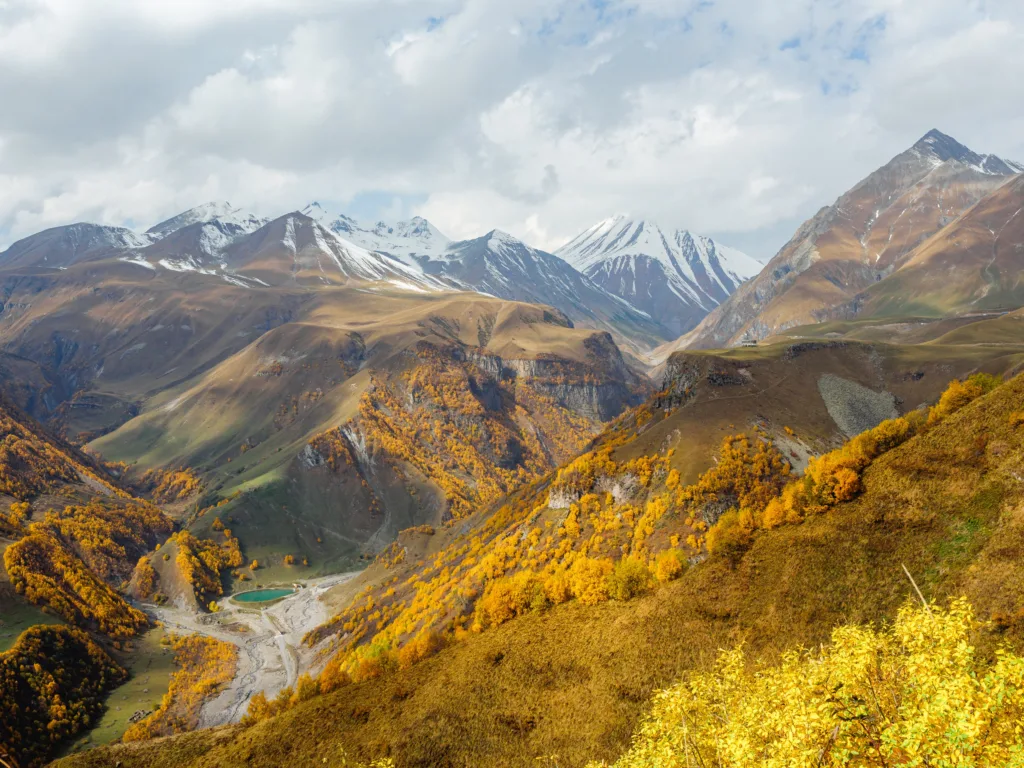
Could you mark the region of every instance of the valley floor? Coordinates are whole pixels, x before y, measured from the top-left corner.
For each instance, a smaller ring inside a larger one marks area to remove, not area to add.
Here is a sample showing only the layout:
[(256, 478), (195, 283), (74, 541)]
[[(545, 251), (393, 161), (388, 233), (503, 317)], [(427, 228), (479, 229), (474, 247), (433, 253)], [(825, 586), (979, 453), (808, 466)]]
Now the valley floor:
[(246, 712), (250, 698), (261, 690), (270, 698), (283, 688), (294, 686), (299, 675), (309, 670), (315, 663), (315, 652), (301, 643), (303, 636), (330, 618), (329, 609), (321, 599), (328, 590), (354, 577), (357, 573), (345, 573), (304, 581), (304, 588), (264, 609), (238, 606), (227, 598), (221, 603), (222, 609), (216, 614), (198, 614), (193, 610), (173, 606), (147, 607), (147, 612), (170, 632), (178, 634), (201, 634), (236, 645), (240, 649), (236, 677), (227, 688), (204, 705), (200, 717), (200, 728), (207, 728), (239, 721)]

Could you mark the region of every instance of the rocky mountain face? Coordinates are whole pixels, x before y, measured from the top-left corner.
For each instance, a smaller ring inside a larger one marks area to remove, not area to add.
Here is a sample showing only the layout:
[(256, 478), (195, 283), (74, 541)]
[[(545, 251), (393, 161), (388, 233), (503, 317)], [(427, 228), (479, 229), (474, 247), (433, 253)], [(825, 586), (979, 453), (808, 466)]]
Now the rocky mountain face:
[(153, 241), (147, 236), (138, 234), (129, 229), (88, 223), (77, 223), (70, 225), (48, 229), (14, 243), (0, 255), (0, 266), (7, 268), (32, 268), (63, 269), (77, 263), (146, 247)]
[(787, 328), (828, 319), (836, 308), (847, 304), (857, 295), (901, 269), (918, 247), (1022, 170), (1021, 165), (990, 155), (979, 155), (948, 136), (933, 130), (806, 222), (755, 279), (744, 285), (674, 346), (681, 348), (710, 348), (734, 345), (747, 338), (761, 339)]
[(911, 252), (890, 276), (871, 286), (831, 312), (832, 317), (843, 319), (905, 315), (940, 316), (1013, 310), (1024, 304), (1024, 176), (1018, 175), (998, 188)]
[(737, 289), (742, 283), (758, 274), (763, 265), (741, 252), (685, 230), (668, 230), (651, 221), (617, 216), (597, 224), (557, 250), (556, 254), (606, 290), (626, 300), (649, 315), (673, 338), (688, 331)]

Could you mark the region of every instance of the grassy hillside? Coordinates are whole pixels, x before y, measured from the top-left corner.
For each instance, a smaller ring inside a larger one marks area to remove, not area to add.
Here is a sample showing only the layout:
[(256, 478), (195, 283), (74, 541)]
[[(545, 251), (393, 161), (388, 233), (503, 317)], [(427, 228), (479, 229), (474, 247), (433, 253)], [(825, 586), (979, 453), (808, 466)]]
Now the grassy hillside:
[[(276, 327), (205, 373), (152, 399), (142, 414), (89, 445), (107, 459), (130, 463), (135, 474), (150, 468), (188, 467), (205, 489), (197, 509), (226, 501), (215, 513), (227, 521), (250, 557), (275, 566), (287, 555), (309, 562), (305, 576), (353, 568), (363, 552), (376, 552), (388, 544), (400, 529), (459, 517), (536, 478), (575, 455), (608, 419), (649, 391), (649, 386), (628, 368), (608, 335), (574, 328), (550, 310), (469, 295), (387, 297), (343, 290), (309, 311), (303, 320)], [(188, 520), (193, 531), (207, 536), (213, 514)]]
[[(974, 639), (983, 655), (1002, 642), (1018, 645), (1024, 638), (1024, 588), (1015, 568), (1024, 547), (1022, 464), (1024, 460), (1024, 376), (1018, 378), (930, 423), (917, 419), (916, 435), (879, 454), (860, 471), (850, 501), (832, 502), (787, 524), (753, 530), (742, 548), (705, 555), (703, 545), (685, 573), (631, 599), (607, 600), (590, 606), (582, 597), (536, 609), (461, 635), (456, 631), (438, 653), (411, 665), (384, 666), (379, 674), (302, 703), (256, 725), (190, 734), (159, 745), (111, 749), (76, 757), (62, 765), (187, 766), (267, 765), (318, 763), (344, 749), (363, 758), (391, 754), (399, 765), (534, 765), (543, 758), (559, 765), (581, 765), (592, 759), (613, 760), (628, 746), (631, 734), (652, 693), (690, 670), (707, 669), (721, 648), (744, 642), (751, 658), (773, 660), (786, 649), (828, 641), (832, 628), (843, 623), (873, 623), (891, 616), (913, 596), (904, 568), (910, 570), (926, 598), (940, 600), (964, 594), (989, 625)], [(695, 528), (681, 518), (695, 509), (704, 517), (723, 494), (746, 493), (715, 470), (695, 485), (670, 487), (676, 481), (655, 466), (641, 499), (669, 495), (676, 501), (657, 517), (642, 546), (629, 551), (652, 563), (671, 543), (670, 536)], [(536, 524), (530, 496), (512, 500), (497, 542), (515, 543)], [(572, 489), (587, 468), (580, 465), (552, 479), (552, 489)], [(561, 526), (574, 514), (585, 528), (572, 540), (592, 544), (586, 520), (569, 508)], [(589, 477), (625, 478), (618, 463)], [(533, 567), (518, 549), (509, 573)]]

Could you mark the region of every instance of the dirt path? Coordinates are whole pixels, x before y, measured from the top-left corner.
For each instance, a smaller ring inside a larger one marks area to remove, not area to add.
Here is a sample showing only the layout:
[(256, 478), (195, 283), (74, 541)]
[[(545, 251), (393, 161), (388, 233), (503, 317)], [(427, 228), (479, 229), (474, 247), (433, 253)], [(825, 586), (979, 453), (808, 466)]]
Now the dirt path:
[(314, 662), (314, 653), (301, 644), (302, 636), (331, 617), (320, 598), (327, 590), (354, 577), (357, 573), (347, 573), (304, 581), (304, 588), (264, 609), (239, 606), (226, 599), (221, 604), (222, 610), (216, 614), (201, 614), (180, 606), (146, 607), (150, 614), (172, 632), (189, 634), (197, 633), (235, 644), (239, 649), (238, 668), (234, 680), (219, 695), (205, 703), (200, 715), (200, 728), (206, 728), (238, 721), (245, 714), (250, 697), (261, 690), (270, 698), (283, 688), (295, 685), (299, 675), (308, 670)]

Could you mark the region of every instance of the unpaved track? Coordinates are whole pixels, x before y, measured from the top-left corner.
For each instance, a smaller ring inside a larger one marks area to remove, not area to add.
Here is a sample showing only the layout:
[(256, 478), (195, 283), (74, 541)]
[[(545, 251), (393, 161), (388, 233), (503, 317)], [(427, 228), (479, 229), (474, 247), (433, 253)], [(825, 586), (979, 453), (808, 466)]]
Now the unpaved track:
[[(184, 634), (196, 633), (234, 644), (239, 648), (238, 666), (235, 678), (219, 695), (205, 703), (201, 712), (199, 727), (206, 728), (239, 721), (245, 713), (250, 697), (261, 690), (270, 698), (283, 688), (294, 686), (300, 674), (309, 670), (314, 660), (314, 652), (301, 644), (303, 635), (331, 618), (320, 598), (327, 590), (354, 577), (357, 573), (346, 573), (304, 581), (304, 588), (264, 609), (241, 607), (226, 599), (221, 604), (222, 610), (216, 614), (199, 614), (189, 609), (172, 606), (144, 606), (152, 617), (162, 622), (169, 631)], [(229, 625), (241, 625), (247, 629), (243, 632), (229, 629)]]

